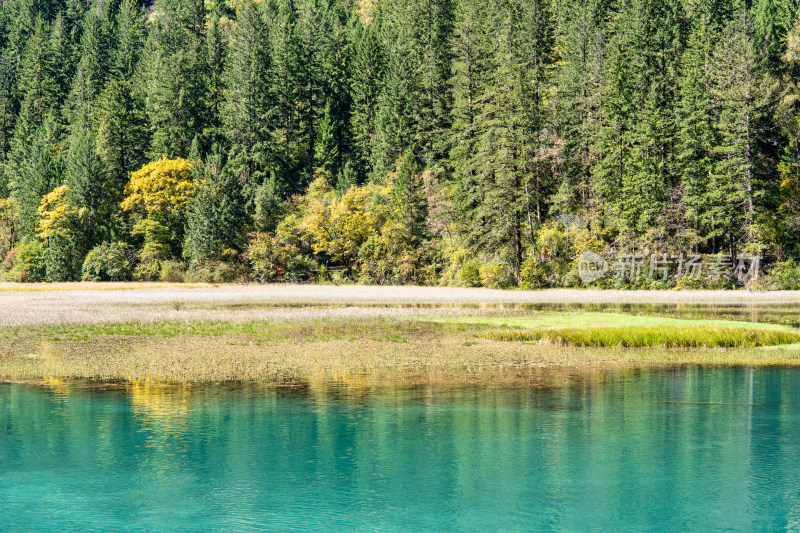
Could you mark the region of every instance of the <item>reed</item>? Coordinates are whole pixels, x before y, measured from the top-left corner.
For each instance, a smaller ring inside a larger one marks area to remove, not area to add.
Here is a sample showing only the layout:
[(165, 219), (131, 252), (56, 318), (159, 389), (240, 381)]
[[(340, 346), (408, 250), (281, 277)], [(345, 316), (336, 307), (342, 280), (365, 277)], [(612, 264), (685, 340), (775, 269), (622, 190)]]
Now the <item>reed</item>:
[(721, 348), (770, 346), (800, 343), (800, 333), (784, 330), (690, 325), (692, 326), (626, 327), (554, 328), (545, 328), (521, 330), (493, 330), (485, 332), (485, 337), (490, 340), (505, 341), (532, 342), (537, 341), (566, 346), (599, 347), (645, 347), (696, 348), (700, 347)]

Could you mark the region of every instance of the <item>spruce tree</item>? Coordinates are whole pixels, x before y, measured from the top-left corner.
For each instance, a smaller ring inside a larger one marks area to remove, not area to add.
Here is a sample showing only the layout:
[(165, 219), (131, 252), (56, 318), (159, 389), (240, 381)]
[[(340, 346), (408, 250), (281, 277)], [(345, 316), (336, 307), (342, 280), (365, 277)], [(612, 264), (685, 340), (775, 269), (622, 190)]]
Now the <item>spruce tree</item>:
[(196, 135), (203, 133), (207, 120), (206, 98), (208, 73), (207, 51), (205, 39), (206, 30), (204, 5), (202, 0), (168, 0), (157, 4), (155, 19), (149, 32), (144, 54), (145, 60), (141, 66), (145, 89), (141, 93), (146, 95), (146, 107), (152, 133), (149, 155), (152, 160), (164, 155), (170, 157), (188, 157), (192, 142)]
[(74, 111), (70, 134), (64, 181), (68, 188), (70, 203), (86, 211), (82, 221), (79, 238), (87, 250), (109, 238), (113, 224), (112, 216), (118, 208), (118, 204), (113, 204), (111, 199), (117, 197), (117, 193), (110, 188), (104, 167), (97, 153), (97, 135), (92, 123), (89, 105), (84, 105)]
[[(589, 208), (597, 190), (593, 183), (597, 163), (609, 153), (600, 141), (603, 128), (606, 109), (601, 97), (605, 95), (608, 103), (608, 93), (603, 90), (603, 72), (610, 68), (615, 68), (618, 63), (612, 54), (604, 63), (604, 53), (609, 44), (605, 31), (606, 8), (603, 1), (596, 0), (589, 2), (564, 2), (561, 6), (564, 15), (556, 17), (558, 23), (554, 29), (554, 110), (551, 120), (552, 128), (557, 134), (561, 148), (558, 152), (561, 160), (557, 199), (557, 211), (563, 213), (582, 208)], [(611, 52), (617, 54), (617, 47), (611, 43)], [(617, 120), (615, 125), (618, 129), (622, 124)]]
[(102, 201), (107, 204), (102, 211), (111, 215), (118, 204), (122, 201), (124, 188), (132, 171), (137, 170), (146, 162), (145, 157), (148, 142), (146, 120), (143, 111), (143, 98), (134, 92), (130, 81), (115, 81), (109, 83), (97, 101), (93, 114), (94, 128), (96, 132), (96, 152), (102, 165), (106, 186), (106, 198)]
[(376, 18), (370, 24), (365, 26), (358, 20), (354, 21), (353, 54), (350, 79), (352, 102), (352, 117), (350, 123), (350, 133), (356, 159), (365, 175), (369, 175), (372, 170), (371, 163), (373, 159), (374, 141), (377, 134), (377, 118), (379, 99), (382, 90), (385, 58), (380, 35), (380, 18)]
[(190, 244), (190, 253), (193, 260), (199, 262), (215, 259), (221, 259), (226, 250), (241, 250), (244, 237), (245, 212), (239, 187), (238, 180), (223, 167), (223, 154), (214, 149), (206, 161), (195, 169), (197, 188), (191, 202), (187, 236)]
[[(18, 123), (11, 154), (6, 169), (9, 174), (8, 186), (10, 194), (20, 204), (20, 226), (23, 237), (34, 237), (38, 218), (37, 211), (42, 197), (62, 182), (64, 166), (63, 153), (60, 147), (61, 133), (58, 121), (53, 113), (49, 113), (41, 125), (26, 131), (32, 122), (30, 115), (24, 115)], [(28, 140), (22, 147), (22, 139)]]
[(243, 195), (251, 205), (256, 192), (263, 182), (270, 176), (275, 150), (272, 133), (277, 121), (272, 74), (272, 63), (269, 28), (259, 5), (249, 1), (242, 4), (239, 10), (237, 24), (232, 36), (225, 74), (225, 83), (228, 88), (223, 110), (223, 126), (230, 148), (226, 172), (234, 176), (242, 188)]
[(139, 0), (122, 0), (119, 11), (116, 16), (115, 35), (114, 34), (115, 50), (113, 61), (113, 70), (116, 79), (127, 80), (133, 76), (144, 46), (145, 38), (145, 14)]
[(75, 113), (75, 120), (79, 120), (86, 106), (90, 106), (102, 91), (111, 76), (111, 45), (112, 41), (111, 28), (111, 21), (105, 18), (104, 12), (100, 10), (98, 5), (89, 11), (86, 19), (80, 45), (80, 59), (78, 63), (70, 97), (71, 113)]
[(683, 189), (683, 203), (686, 208), (686, 217), (693, 225), (693, 229), (701, 235), (707, 232), (705, 225), (708, 221), (706, 197), (713, 166), (713, 149), (717, 142), (713, 126), (714, 117), (710, 94), (710, 70), (712, 43), (715, 33), (709, 22), (710, 17), (707, 13), (694, 23), (687, 46), (682, 59), (682, 73), (678, 84), (679, 98), (676, 110), (677, 123), (679, 127), (677, 134), (677, 163)]
[(743, 10), (725, 26), (716, 47), (711, 75), (711, 95), (716, 114), (715, 127), (720, 142), (714, 147), (715, 165), (713, 169), (706, 199), (711, 228), (710, 236), (714, 239), (715, 250), (727, 249), (732, 255), (739, 246), (753, 242), (756, 207), (762, 188), (762, 170), (759, 163), (759, 126), (768, 90), (768, 79), (760, 69), (753, 43), (753, 26), (747, 12)]

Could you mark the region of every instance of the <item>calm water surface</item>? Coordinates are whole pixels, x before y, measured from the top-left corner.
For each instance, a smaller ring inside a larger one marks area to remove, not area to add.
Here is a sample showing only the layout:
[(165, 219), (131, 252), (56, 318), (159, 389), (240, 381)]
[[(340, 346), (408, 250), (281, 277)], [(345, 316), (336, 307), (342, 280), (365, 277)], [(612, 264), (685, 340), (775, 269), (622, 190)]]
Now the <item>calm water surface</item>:
[(594, 376), (572, 386), (543, 389), (474, 388), (453, 390), (422, 389), (369, 392), (338, 387), (280, 390), (222, 387), (182, 388), (131, 386), (108, 390), (72, 385), (0, 385), (0, 531), (120, 531), (389, 530), (488, 531), (492, 530), (767, 531), (800, 529), (800, 372), (787, 370), (690, 369)]

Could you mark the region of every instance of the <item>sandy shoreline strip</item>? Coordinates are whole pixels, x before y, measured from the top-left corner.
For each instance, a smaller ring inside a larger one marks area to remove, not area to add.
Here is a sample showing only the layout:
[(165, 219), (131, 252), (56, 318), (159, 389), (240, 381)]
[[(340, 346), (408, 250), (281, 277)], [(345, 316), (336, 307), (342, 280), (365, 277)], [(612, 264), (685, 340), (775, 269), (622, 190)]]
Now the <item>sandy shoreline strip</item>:
[(468, 288), (300, 285), (208, 285), (67, 283), (59, 284), (24, 284), (2, 283), (0, 287), (0, 327), (15, 327), (36, 325), (128, 321), (181, 320), (285, 320), (333, 317), (342, 318), (363, 318), (408, 316), (425, 313), (425, 306), (479, 306), (577, 304), (754, 305), (800, 305), (800, 291), (766, 292), (732, 291), (629, 291), (560, 289), (537, 291), (510, 291)]

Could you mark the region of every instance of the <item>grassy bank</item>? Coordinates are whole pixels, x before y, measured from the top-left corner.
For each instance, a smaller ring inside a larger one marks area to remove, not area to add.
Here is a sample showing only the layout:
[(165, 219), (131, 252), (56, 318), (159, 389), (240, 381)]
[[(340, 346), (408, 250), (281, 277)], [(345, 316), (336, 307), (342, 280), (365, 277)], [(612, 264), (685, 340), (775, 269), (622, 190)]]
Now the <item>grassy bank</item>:
[[(524, 315), (488, 310), (459, 316), (426, 308), (420, 313), (372, 318), (367, 314), (341, 316), (340, 309), (329, 309), (327, 316), (294, 314), (292, 320), (165, 320), (19, 326), (0, 329), (0, 380), (89, 379), (102, 381), (145, 380), (192, 383), (201, 382), (241, 381), (282, 384), (333, 380), (375, 384), (410, 385), (426, 383), (457, 384), (529, 384), (542, 379), (543, 372), (697, 364), (706, 365), (800, 366), (800, 335), (788, 326), (727, 320), (682, 319), (614, 313), (534, 311)], [(702, 339), (720, 339), (712, 343)]]
[(647, 327), (634, 326), (630, 327), (561, 328), (524, 330), (504, 330), (487, 332), (486, 337), (492, 340), (525, 342), (546, 341), (553, 344), (565, 346), (614, 347), (632, 348), (651, 347), (680, 348), (746, 348), (782, 345), (800, 343), (800, 334), (793, 332), (739, 327), (699, 326), (677, 326)]

